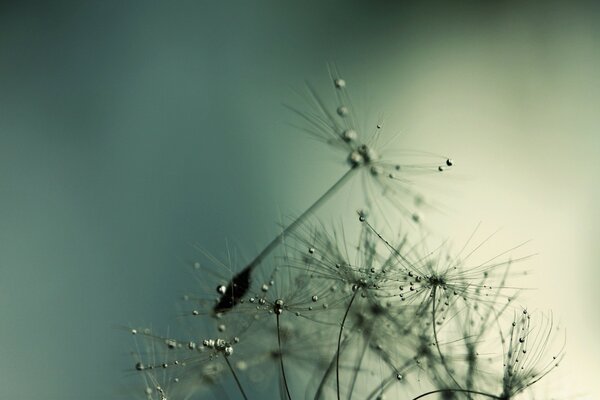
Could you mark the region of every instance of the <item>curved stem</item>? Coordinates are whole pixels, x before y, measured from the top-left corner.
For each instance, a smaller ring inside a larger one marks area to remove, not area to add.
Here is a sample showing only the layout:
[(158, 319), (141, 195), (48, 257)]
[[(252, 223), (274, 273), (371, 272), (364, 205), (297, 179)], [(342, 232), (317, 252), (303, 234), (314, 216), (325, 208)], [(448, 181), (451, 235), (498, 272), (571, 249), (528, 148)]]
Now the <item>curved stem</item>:
[(279, 356), (281, 371), (285, 388), (286, 389), (287, 397), (290, 400), (292, 399), (289, 389), (287, 380), (284, 367), (283, 359), (283, 355), (281, 342), (279, 314), (276, 314), (277, 326), (278, 345), (279, 351)]
[(354, 390), (355, 385), (358, 377), (358, 373), (360, 372), (360, 368), (363, 362), (364, 357), (373, 331), (373, 329), (369, 329), (368, 335), (364, 339), (365, 343), (359, 356), (353, 372), (353, 376), (351, 380), (351, 384), (349, 393), (348, 400), (351, 400)]
[(244, 399), (244, 400), (248, 400), (248, 398), (244, 391), (240, 381), (239, 380), (235, 371), (229, 361), (227, 357), (226, 356), (224, 357), (227, 365), (231, 372), (240, 391)]
[(320, 399), (327, 380), (331, 374), (334, 368), (337, 357), (337, 352), (333, 357), (328, 366), (319, 384), (316, 392), (315, 393), (314, 400), (318, 400)]
[(498, 396), (483, 392), (475, 391), (476, 390), (456, 389), (437, 389), (420, 395), (412, 399), (413, 400), (417, 400), (423, 398), (432, 394), (441, 393), (448, 393), (459, 392), (463, 393), (476, 394), (488, 397), (493, 399), (502, 400), (502, 398)]
[(351, 306), (355, 299), (358, 292), (358, 288), (354, 293), (346, 310), (342, 321), (338, 338), (336, 358), (336, 378), (337, 400), (341, 400), (340, 395), (340, 384), (339, 369), (340, 351), (341, 341), (343, 333), (345, 322), (350, 310)]
[(311, 213), (315, 211), (349, 179), (358, 168), (354, 167), (350, 169), (307, 209), (289, 225), (280, 232), (246, 267), (231, 279), (219, 301), (212, 310), (216, 313), (221, 313), (229, 311), (238, 304), (240, 300), (247, 291), (249, 289), (252, 271), (277, 247), (285, 236), (293, 232)]

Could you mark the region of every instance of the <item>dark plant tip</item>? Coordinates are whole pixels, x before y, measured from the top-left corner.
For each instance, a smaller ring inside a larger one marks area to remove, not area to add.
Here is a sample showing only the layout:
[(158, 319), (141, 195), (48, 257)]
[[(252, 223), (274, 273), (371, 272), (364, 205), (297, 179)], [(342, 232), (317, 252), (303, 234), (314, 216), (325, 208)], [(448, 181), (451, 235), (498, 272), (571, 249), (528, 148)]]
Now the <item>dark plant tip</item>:
[(228, 312), (236, 306), (249, 289), (251, 281), (251, 275), (252, 269), (249, 265), (231, 279), (224, 291), (224, 292), (218, 302), (212, 310), (215, 314)]

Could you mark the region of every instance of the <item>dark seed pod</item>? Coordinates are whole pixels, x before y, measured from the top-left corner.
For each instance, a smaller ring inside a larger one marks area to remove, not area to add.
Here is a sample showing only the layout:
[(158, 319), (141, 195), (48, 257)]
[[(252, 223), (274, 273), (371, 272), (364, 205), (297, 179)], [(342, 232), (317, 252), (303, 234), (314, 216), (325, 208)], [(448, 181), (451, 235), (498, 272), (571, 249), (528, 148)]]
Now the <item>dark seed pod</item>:
[(224, 292), (219, 301), (215, 306), (213, 310), (216, 313), (221, 313), (229, 311), (239, 303), (241, 299), (247, 292), (250, 286), (251, 280), (251, 273), (252, 269), (249, 267), (246, 268), (233, 277), (226, 287)]

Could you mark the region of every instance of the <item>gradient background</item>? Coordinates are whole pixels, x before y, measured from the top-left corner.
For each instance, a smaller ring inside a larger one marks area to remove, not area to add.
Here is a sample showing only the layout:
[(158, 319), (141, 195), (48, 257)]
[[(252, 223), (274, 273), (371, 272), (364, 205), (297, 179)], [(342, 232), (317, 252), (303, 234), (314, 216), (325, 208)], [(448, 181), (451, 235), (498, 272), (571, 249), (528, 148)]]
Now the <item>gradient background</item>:
[(527, 264), (533, 272), (530, 309), (549, 310), (567, 327), (568, 351), (566, 362), (540, 385), (571, 386), (568, 392), (587, 399), (600, 398), (599, 290), (600, 172), (600, 10), (591, 3), (462, 2), (454, 5), (430, 2), (395, 5), (390, 2), (238, 2), (5, 1), (0, 4), (0, 336), (0, 397), (19, 399), (115, 399), (127, 381), (132, 339), (117, 326), (132, 324), (175, 325), (174, 311), (178, 296), (188, 289), (186, 263), (197, 255), (192, 243), (222, 256), (229, 241), (246, 259), (270, 239), (281, 216), (300, 212), (334, 182), (344, 168), (343, 160), (288, 126), (292, 116), (280, 104), (295, 100), (293, 93), (306, 79), (329, 91), (326, 63), (334, 60), (343, 72), (352, 92), (373, 110), (384, 114), (387, 128), (401, 131), (410, 147), (452, 155), (457, 164), (443, 200), (453, 213), (438, 224), (441, 234), (462, 236), (471, 231), (479, 220), (492, 230), (501, 226), (508, 241), (498, 243), (498, 251), (532, 237), (531, 249), (540, 254)]

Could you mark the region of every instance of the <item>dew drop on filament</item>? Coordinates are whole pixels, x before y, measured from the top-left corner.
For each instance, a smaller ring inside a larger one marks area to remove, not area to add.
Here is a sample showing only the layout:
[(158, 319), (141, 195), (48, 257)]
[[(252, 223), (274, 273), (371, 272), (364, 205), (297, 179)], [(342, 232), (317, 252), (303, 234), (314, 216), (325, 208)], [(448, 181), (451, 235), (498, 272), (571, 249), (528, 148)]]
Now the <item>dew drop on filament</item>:
[(349, 113), (349, 111), (347, 107), (345, 106), (341, 106), (337, 108), (337, 114), (340, 116), (344, 117), (348, 115)]
[(334, 79), (334, 84), (337, 89), (341, 89), (345, 88), (346, 84), (345, 80), (340, 78), (336, 78), (338, 79)]

